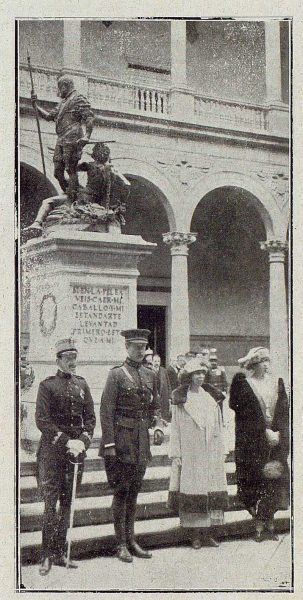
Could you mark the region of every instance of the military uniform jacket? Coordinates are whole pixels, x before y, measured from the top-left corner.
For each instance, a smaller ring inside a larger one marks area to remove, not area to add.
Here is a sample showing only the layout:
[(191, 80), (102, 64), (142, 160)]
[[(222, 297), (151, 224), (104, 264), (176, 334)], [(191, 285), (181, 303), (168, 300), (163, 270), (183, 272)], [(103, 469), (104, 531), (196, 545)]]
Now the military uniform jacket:
[(223, 392), (227, 392), (227, 380), (226, 373), (224, 367), (220, 366), (219, 366), (215, 369), (209, 369), (205, 377), (205, 383), (208, 383), (215, 387)]
[(56, 448), (60, 451), (65, 452), (66, 443), (71, 439), (79, 439), (83, 441), (86, 449), (89, 447), (93, 434), (96, 422), (93, 400), (88, 385), (83, 377), (72, 374), (70, 375), (59, 370), (57, 374), (49, 377), (40, 383), (38, 391), (36, 406), (36, 424), (38, 428), (42, 433), (39, 449)]
[(152, 426), (154, 417), (160, 417), (160, 403), (157, 391), (156, 377), (153, 371), (132, 361), (128, 358), (123, 365), (113, 368), (110, 372), (102, 395), (100, 411), (102, 434), (99, 454), (103, 457), (105, 448), (115, 447), (117, 458), (123, 462), (135, 464), (146, 464), (151, 459), (149, 433), (148, 429)]

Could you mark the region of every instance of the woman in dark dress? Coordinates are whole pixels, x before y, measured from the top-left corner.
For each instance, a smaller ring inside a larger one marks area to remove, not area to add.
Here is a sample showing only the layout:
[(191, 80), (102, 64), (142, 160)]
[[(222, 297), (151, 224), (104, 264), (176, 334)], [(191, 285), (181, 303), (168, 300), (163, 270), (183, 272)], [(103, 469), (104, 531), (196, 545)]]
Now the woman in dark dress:
[[(242, 372), (235, 374), (230, 391), (230, 406), (235, 412), (235, 456), (238, 492), (238, 496), (255, 520), (255, 541), (261, 541), (265, 539), (278, 539), (274, 532), (274, 515), (277, 510), (287, 509), (289, 505), (289, 470), (287, 462), (289, 451), (289, 412), (288, 399), (282, 378), (275, 382), (269, 373), (270, 359), (268, 349), (261, 347), (251, 349), (245, 358), (238, 360), (240, 365), (246, 369), (246, 375)], [(274, 464), (270, 461), (279, 461)]]

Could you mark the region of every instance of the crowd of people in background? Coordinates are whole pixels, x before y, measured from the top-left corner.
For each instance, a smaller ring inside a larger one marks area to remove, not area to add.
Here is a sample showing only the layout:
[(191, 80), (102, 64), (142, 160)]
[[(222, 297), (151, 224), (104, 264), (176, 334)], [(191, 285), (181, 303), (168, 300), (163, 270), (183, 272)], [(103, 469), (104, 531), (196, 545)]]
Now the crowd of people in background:
[(143, 364), (155, 372), (157, 377), (158, 392), (161, 400), (162, 417), (166, 422), (170, 422), (172, 411), (171, 406), (172, 394), (175, 389), (180, 385), (185, 366), (188, 362), (194, 359), (200, 364), (207, 364), (207, 371), (205, 375), (205, 384), (209, 384), (224, 394), (218, 402), (221, 410), (222, 417), (223, 419), (223, 403), (227, 393), (228, 387), (226, 372), (224, 367), (218, 364), (218, 357), (216, 348), (211, 348), (203, 347), (197, 352), (190, 351), (183, 354), (179, 354), (172, 360), (167, 368), (161, 367), (161, 357), (150, 348), (147, 348)]

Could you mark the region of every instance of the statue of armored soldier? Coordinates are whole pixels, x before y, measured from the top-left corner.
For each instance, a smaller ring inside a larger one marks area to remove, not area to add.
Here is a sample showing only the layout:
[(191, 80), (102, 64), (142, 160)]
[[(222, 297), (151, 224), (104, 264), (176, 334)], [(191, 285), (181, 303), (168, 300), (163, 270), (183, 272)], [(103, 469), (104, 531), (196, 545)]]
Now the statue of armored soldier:
[[(35, 220), (27, 229), (44, 230), (43, 226), (69, 225), (75, 227), (99, 230), (111, 223), (119, 228), (124, 224), (125, 201), (129, 193), (130, 182), (110, 164), (110, 148), (102, 142), (90, 142), (93, 127), (94, 117), (88, 100), (75, 90), (73, 80), (68, 76), (63, 76), (58, 79), (58, 95), (63, 99), (50, 113), (37, 106), (36, 102), (37, 98), (32, 89), (32, 101), (36, 111), (46, 120), (55, 120), (58, 138), (54, 152), (54, 174), (61, 186), (63, 194), (45, 199), (42, 203)], [(79, 164), (84, 146), (94, 143), (92, 154), (93, 161), (89, 162), (84, 161)], [(79, 185), (78, 172), (87, 172), (87, 183), (85, 188)], [(87, 130), (84, 136), (83, 124)], [(65, 178), (68, 173), (69, 179)]]
[[(57, 140), (53, 157), (54, 165), (54, 176), (58, 181), (63, 192), (67, 192), (68, 196), (71, 201), (75, 200), (78, 185), (77, 164), (81, 157), (83, 147), (87, 144), (91, 136), (93, 130), (94, 116), (91, 110), (90, 104), (86, 97), (75, 90), (73, 79), (65, 74), (58, 79), (58, 95), (62, 100), (54, 109), (49, 112), (36, 105), (37, 96), (32, 92), (31, 98), (41, 116), (48, 121), (55, 121), (56, 125)], [(83, 125), (85, 125), (86, 131), (86, 135), (84, 135)], [(69, 174), (69, 180), (65, 176), (65, 171)]]

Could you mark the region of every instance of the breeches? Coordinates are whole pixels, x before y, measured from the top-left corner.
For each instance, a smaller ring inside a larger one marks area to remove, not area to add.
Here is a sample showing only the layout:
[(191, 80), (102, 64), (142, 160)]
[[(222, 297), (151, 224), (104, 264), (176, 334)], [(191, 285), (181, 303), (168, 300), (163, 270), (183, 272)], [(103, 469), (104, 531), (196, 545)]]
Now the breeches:
[[(69, 522), (72, 493), (74, 466), (64, 457), (60, 457), (54, 458), (50, 452), (50, 456), (38, 456), (37, 465), (37, 477), (39, 489), (45, 504), (42, 526), (42, 555), (52, 557), (63, 555), (65, 548), (66, 536)], [(83, 462), (78, 468), (77, 486), (81, 483), (84, 465)], [(56, 510), (58, 500), (59, 502), (59, 511)]]

